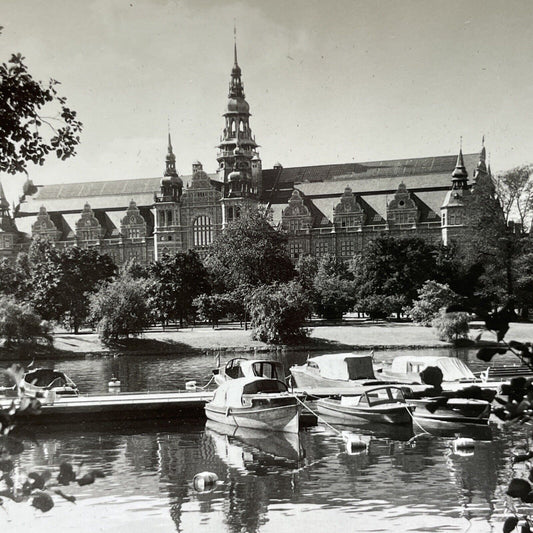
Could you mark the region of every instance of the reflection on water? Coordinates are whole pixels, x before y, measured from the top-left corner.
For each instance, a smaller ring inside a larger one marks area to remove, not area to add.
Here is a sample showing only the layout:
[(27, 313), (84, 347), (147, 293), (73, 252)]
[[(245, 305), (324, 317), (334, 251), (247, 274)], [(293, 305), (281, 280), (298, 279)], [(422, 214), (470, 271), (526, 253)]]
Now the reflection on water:
[[(505, 511), (505, 488), (514, 470), (509, 456), (513, 447), (529, 445), (527, 428), (510, 428), (494, 425), (484, 428), (429, 428), (430, 435), (415, 435), (416, 430), (391, 425), (366, 423), (336, 428), (357, 435), (365, 445), (357, 454), (350, 454), (337, 432), (323, 425), (287, 437), (256, 431), (243, 430), (212, 423), (172, 420), (147, 423), (38, 427), (38, 434), (21, 434), (27, 448), (17, 459), (17, 473), (50, 470), (55, 480), (62, 460), (81, 466), (79, 472), (99, 468), (107, 475), (88, 486), (69, 485), (61, 490), (77, 497), (76, 505), (57, 498), (55, 507), (45, 515), (27, 505), (5, 501), (0, 512), (1, 531), (80, 532), (106, 531), (121, 532), (245, 532), (278, 533), (286, 531), (337, 532), (341, 529), (358, 532), (500, 531)], [(166, 389), (182, 386), (187, 380), (209, 381), (213, 357), (170, 358), (121, 356), (112, 358), (58, 361), (56, 367), (66, 372), (86, 391), (104, 390), (112, 374), (118, 375), (127, 390)], [(210, 492), (196, 493), (191, 484), (194, 475), (204, 470), (216, 473), (221, 482)], [(458, 436), (469, 436), (477, 442), (466, 453), (456, 449), (453, 443)], [(297, 354), (286, 365), (305, 360), (306, 354)]]

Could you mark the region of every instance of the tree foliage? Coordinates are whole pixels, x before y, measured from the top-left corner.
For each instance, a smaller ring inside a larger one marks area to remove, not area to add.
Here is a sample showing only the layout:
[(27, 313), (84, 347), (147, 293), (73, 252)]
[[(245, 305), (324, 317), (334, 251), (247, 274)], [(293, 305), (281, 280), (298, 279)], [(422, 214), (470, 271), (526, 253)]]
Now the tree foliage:
[(12, 174), (26, 171), (28, 161), (42, 166), (46, 158), (53, 152), (61, 161), (75, 155), (75, 149), (78, 143), (82, 125), (76, 116), (76, 112), (67, 106), (67, 99), (57, 93), (58, 81), (51, 79), (46, 83), (35, 80), (29, 72), (21, 54), (13, 54), (9, 60), (0, 64), (0, 171)]
[(96, 250), (73, 247), (62, 250), (55, 249), (47, 241), (35, 241), (30, 247), (31, 277), (31, 300), (36, 310), (45, 318), (51, 320), (63, 321), (67, 326), (77, 332), (87, 317), (89, 309), (89, 295), (98, 290), (102, 283), (111, 279), (116, 274), (116, 267), (110, 257), (106, 255), (100, 255)]
[(433, 327), (435, 328), (438, 338), (441, 340), (449, 342), (454, 342), (468, 337), (469, 327), (469, 314), (462, 312), (449, 313), (443, 308), (433, 320)]
[(507, 223), (514, 218), (517, 218), (521, 228), (524, 232), (529, 230), (528, 223), (530, 221), (533, 208), (533, 179), (530, 165), (522, 165), (511, 169), (501, 174), (497, 179), (495, 185), (496, 193), (503, 211), (504, 218)]
[(114, 342), (121, 338), (140, 335), (151, 323), (151, 315), (147, 295), (147, 281), (139, 279), (134, 279), (126, 274), (113, 281), (106, 283), (95, 293), (90, 296), (90, 320), (97, 325), (98, 334), (103, 341)]
[(153, 282), (150, 289), (151, 300), (153, 307), (156, 311), (158, 318), (164, 325), (173, 320), (179, 320), (182, 327), (184, 319), (194, 317), (195, 309), (192, 303), (196, 297), (210, 291), (210, 286), (207, 272), (196, 252), (190, 250), (184, 253), (179, 252), (173, 255), (165, 254), (150, 266), (150, 271)]
[(13, 296), (0, 296), (0, 336), (4, 338), (7, 345), (26, 343), (34, 343), (43, 342), (46, 344), (52, 344), (51, 328), (49, 323), (42, 320), (40, 316), (35, 312), (29, 303), (20, 303), (15, 300)]
[(411, 319), (417, 323), (426, 326), (430, 326), (439, 313), (440, 310), (450, 305), (458, 300), (458, 295), (450, 289), (448, 285), (439, 283), (429, 279), (418, 291), (418, 297), (414, 302), (408, 313)]
[(251, 319), (251, 325), (253, 329), (253, 338), (268, 343), (278, 344), (283, 343), (294, 343), (306, 336), (303, 326), (311, 310), (311, 303), (303, 287), (296, 280), (285, 283), (276, 282), (270, 285), (262, 285), (256, 288), (249, 299), (247, 306)]
[(437, 277), (436, 249), (419, 238), (394, 238), (386, 236), (378, 238), (367, 245), (360, 256), (355, 259), (352, 265), (359, 310), (376, 316), (381, 301), (384, 306), (382, 315), (386, 316), (391, 310), (399, 313), (417, 297), (417, 292), (424, 282)]
[(239, 287), (255, 287), (262, 284), (269, 284), (275, 282), (285, 282), (295, 277), (295, 270), (287, 251), (287, 239), (284, 234), (274, 229), (270, 224), (266, 215), (257, 210), (250, 209), (242, 212), (241, 216), (229, 224), (211, 245), (206, 261), (206, 265), (213, 279), (217, 292), (232, 291)]
[(355, 303), (355, 285), (353, 275), (344, 261), (341, 260), (334, 256), (324, 256), (319, 262), (312, 286), (315, 302), (315, 310), (319, 316), (329, 319), (342, 318), (343, 314), (352, 309)]

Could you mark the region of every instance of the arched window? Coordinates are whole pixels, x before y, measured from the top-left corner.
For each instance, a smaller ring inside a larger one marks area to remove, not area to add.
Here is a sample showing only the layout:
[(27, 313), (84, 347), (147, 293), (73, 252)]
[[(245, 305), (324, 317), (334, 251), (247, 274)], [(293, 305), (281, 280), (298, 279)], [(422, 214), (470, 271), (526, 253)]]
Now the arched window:
[(200, 216), (196, 218), (193, 224), (193, 238), (194, 246), (206, 246), (211, 244), (213, 239), (213, 234), (211, 220), (208, 216)]

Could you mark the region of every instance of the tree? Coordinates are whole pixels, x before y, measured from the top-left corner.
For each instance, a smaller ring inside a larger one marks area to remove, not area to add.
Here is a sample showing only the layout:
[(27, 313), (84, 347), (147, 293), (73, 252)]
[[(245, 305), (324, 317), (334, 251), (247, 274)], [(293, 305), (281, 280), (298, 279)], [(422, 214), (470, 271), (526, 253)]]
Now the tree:
[(241, 217), (230, 223), (211, 245), (206, 261), (206, 266), (213, 279), (217, 292), (233, 291), (239, 287), (257, 287), (257, 285), (288, 281), (295, 276), (295, 270), (287, 251), (287, 239), (285, 235), (271, 226), (266, 215), (257, 210), (251, 209), (242, 213)]
[(0, 260), (0, 294), (15, 296), (17, 299), (22, 300), (27, 298), (29, 289), (30, 274), (30, 270), (27, 253), (20, 253), (14, 263), (9, 258), (4, 258)]
[(100, 255), (96, 250), (73, 247), (62, 250), (55, 249), (46, 241), (37, 241), (31, 245), (30, 251), (31, 271), (31, 300), (36, 310), (46, 319), (62, 321), (76, 333), (87, 317), (89, 309), (89, 295), (98, 290), (102, 283), (111, 279), (116, 274), (116, 266), (108, 255)]
[(448, 285), (438, 283), (432, 280), (428, 280), (418, 291), (418, 298), (413, 302), (413, 306), (409, 309), (408, 313), (411, 319), (415, 322), (425, 326), (430, 326), (439, 313), (440, 310), (450, 305), (458, 300), (458, 295), (450, 289)]
[(342, 318), (343, 314), (353, 308), (355, 301), (355, 285), (352, 272), (349, 270), (345, 262), (334, 256), (325, 256), (320, 260), (316, 274), (313, 281), (313, 285), (316, 311), (319, 316), (330, 319), (338, 318)]
[(381, 301), (384, 307), (384, 313), (391, 309), (398, 314), (416, 298), (418, 289), (429, 279), (435, 279), (437, 275), (436, 258), (437, 250), (420, 238), (394, 238), (386, 236), (370, 242), (364, 249), (362, 254), (355, 259), (351, 266), (354, 276), (357, 300), (357, 307), (360, 311), (372, 313), (377, 311)]
[(173, 255), (164, 254), (160, 260), (153, 263), (150, 268), (153, 283), (150, 290), (151, 299), (159, 319), (165, 325), (171, 320), (178, 319), (182, 327), (184, 319), (194, 317), (194, 310), (193, 301), (197, 296), (210, 291), (207, 271), (195, 251), (190, 250), (184, 253), (179, 252)]
[(296, 280), (285, 283), (276, 282), (270, 285), (261, 285), (254, 290), (247, 304), (247, 308), (251, 318), (251, 325), (254, 331), (253, 338), (264, 342), (276, 344), (297, 342), (305, 336), (303, 325), (311, 310), (311, 303), (303, 287)]
[(511, 217), (516, 216), (523, 231), (528, 231), (527, 223), (529, 220), (533, 207), (533, 180), (531, 174), (531, 166), (526, 165), (516, 167), (505, 172), (498, 177), (495, 184), (496, 189), (496, 193), (501, 205), (506, 223), (510, 223)]
[(202, 294), (194, 299), (193, 304), (196, 310), (200, 320), (209, 322), (214, 327), (218, 326), (219, 320), (231, 313), (234, 309), (235, 305), (233, 300), (229, 294), (221, 294), (216, 293), (212, 294)]
[(7, 345), (26, 343), (30, 343), (43, 342), (47, 344), (52, 344), (51, 329), (49, 323), (45, 322), (41, 318), (28, 303), (19, 303), (11, 296), (2, 296), (0, 299), (0, 336), (4, 338)]
[(64, 160), (75, 155), (75, 149), (79, 142), (79, 134), (82, 129), (82, 123), (76, 119), (76, 112), (67, 106), (67, 99), (57, 93), (58, 81), (51, 79), (46, 83), (34, 80), (24, 62), (25, 57), (14, 53), (8, 61), (0, 64), (0, 171), (12, 174), (26, 171), (28, 161), (42, 166), (50, 153), (54, 153), (59, 159)]
[(140, 335), (151, 323), (151, 315), (148, 303), (146, 281), (138, 279), (136, 280), (126, 274), (113, 281), (106, 283), (95, 293), (90, 296), (90, 320), (97, 325), (98, 334), (103, 341), (114, 342), (121, 338)]

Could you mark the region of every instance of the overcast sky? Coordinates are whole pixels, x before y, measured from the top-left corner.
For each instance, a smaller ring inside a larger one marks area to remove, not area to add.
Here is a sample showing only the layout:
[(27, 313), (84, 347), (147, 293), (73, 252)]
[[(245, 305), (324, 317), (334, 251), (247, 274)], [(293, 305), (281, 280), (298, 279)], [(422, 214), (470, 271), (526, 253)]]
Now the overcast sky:
[[(52, 77), (62, 82), (61, 90), (85, 126), (76, 158), (62, 163), (51, 159), (42, 167), (29, 166), (35, 184), (159, 176), (163, 173), (168, 123), (171, 130), (179, 173), (189, 174), (193, 160), (199, 159), (209, 173), (216, 169), (216, 146), (220, 136), (233, 56), (233, 24), (236, 19), (239, 63), (252, 116), (251, 121), (265, 169), (279, 161), (286, 167), (291, 166), (455, 154), (462, 135), (464, 152), (478, 151), (484, 134), (493, 169), (504, 169), (533, 160), (533, 1), (480, 1), (284, 0), (240, 1), (216, 0), (1, 0), (0, 23), (4, 28), (0, 41), (1, 61), (7, 60), (12, 52), (22, 52), (33, 75), (42, 80)], [(11, 201), (23, 176), (15, 177), (0, 175)]]

